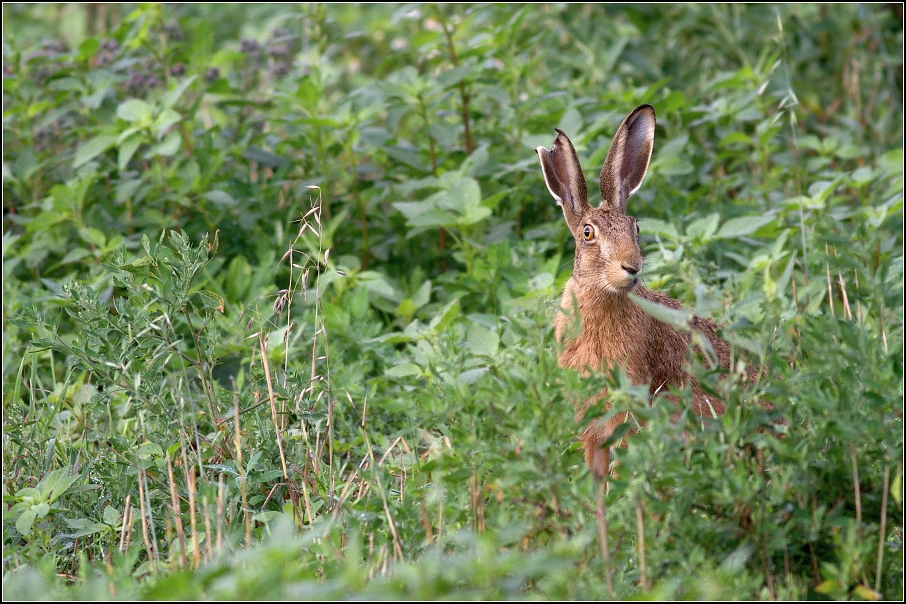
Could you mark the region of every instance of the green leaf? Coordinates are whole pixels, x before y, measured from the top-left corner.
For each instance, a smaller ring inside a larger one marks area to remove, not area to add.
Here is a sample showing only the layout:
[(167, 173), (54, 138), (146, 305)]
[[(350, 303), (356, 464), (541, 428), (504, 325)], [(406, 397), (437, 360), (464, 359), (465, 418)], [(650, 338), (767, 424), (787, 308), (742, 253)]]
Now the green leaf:
[(481, 192), (479, 183), (476, 179), (469, 177), (463, 177), (456, 181), (443, 198), (439, 205), (447, 209), (455, 211), (461, 214), (467, 214), (470, 209), (477, 208), (481, 202)]
[(436, 81), (442, 88), (448, 88), (456, 85), (468, 77), (471, 70), (470, 65), (464, 65), (462, 66), (452, 68), (441, 73), (436, 77)]
[(217, 205), (225, 207), (234, 207), (239, 203), (230, 195), (224, 191), (214, 190), (205, 193), (200, 196), (214, 203)]
[(639, 219), (638, 223), (641, 233), (650, 234), (660, 236), (673, 241), (677, 241), (679, 237), (678, 231), (674, 225), (659, 219), (649, 218)]
[(725, 222), (717, 232), (714, 238), (719, 239), (736, 238), (749, 235), (753, 233), (763, 226), (770, 223), (776, 219), (773, 213), (769, 213), (756, 216), (746, 216), (733, 218)]
[(407, 322), (411, 320), (416, 310), (416, 306), (411, 298), (406, 298), (400, 302), (396, 310), (396, 314), (401, 317)]
[(429, 323), (429, 329), (436, 332), (440, 332), (446, 329), (458, 315), (460, 310), (459, 300), (454, 299), (443, 308)]
[(686, 227), (686, 234), (690, 239), (699, 240), (705, 242), (709, 241), (714, 233), (716, 232), (719, 221), (719, 214), (713, 213), (708, 216), (696, 220)]
[(287, 160), (282, 157), (255, 146), (251, 146), (247, 150), (243, 152), (243, 156), (264, 166), (274, 169), (280, 168), (287, 163)]
[(79, 233), (80, 237), (85, 241), (98, 247), (103, 248), (106, 243), (106, 238), (102, 232), (93, 228), (80, 228)]
[(66, 519), (65, 522), (74, 532), (67, 535), (71, 538), (74, 538), (96, 534), (107, 529), (105, 524), (95, 522), (84, 518), (78, 519)]
[(489, 208), (483, 207), (477, 207), (475, 208), (471, 208), (456, 222), (460, 226), (467, 226), (478, 222), (486, 218), (492, 214), (492, 212)]
[(78, 168), (108, 150), (117, 142), (118, 135), (106, 134), (97, 136), (80, 145), (75, 154), (73, 168)]
[(104, 508), (103, 515), (103, 522), (110, 526), (116, 526), (120, 521), (122, 517), (122, 513), (113, 505), (108, 505)]
[(31, 534), (34, 522), (37, 516), (37, 510), (33, 508), (34, 509), (29, 509), (23, 512), (16, 521), (16, 528), (19, 533), (24, 536), (27, 536)]
[(472, 324), (469, 329), (466, 340), (469, 349), (472, 354), (477, 355), (490, 356), (495, 354), (498, 350), (500, 338), (496, 332), (477, 324)]
[(37, 486), (46, 502), (52, 503), (57, 499), (76, 481), (81, 477), (77, 474), (70, 474), (69, 466), (47, 473)]
[(359, 278), (363, 281), (366, 288), (369, 292), (391, 301), (398, 303), (403, 299), (403, 293), (398, 290), (389, 280), (385, 274), (374, 271), (365, 271), (359, 274)]
[(460, 168), (460, 172), (465, 176), (469, 176), (473, 177), (478, 175), (486, 166), (489, 160), (489, 152), (487, 144), (483, 144), (464, 160)]
[(660, 147), (651, 163), (651, 171), (668, 176), (673, 175), (681, 175), (690, 173), (694, 170), (694, 166), (689, 161), (686, 157), (684, 150), (689, 140), (689, 134), (683, 134), (667, 142)]
[(141, 134), (136, 133), (120, 144), (118, 156), (118, 168), (121, 172), (125, 170), (129, 162), (142, 142), (143, 138)]
[(434, 209), (409, 218), (408, 222), (411, 226), (420, 227), (433, 227), (450, 226), (458, 223), (458, 217), (454, 214), (438, 209)]
[(570, 107), (563, 115), (557, 127), (575, 140), (577, 139), (582, 129), (583, 123), (582, 117), (578, 110), (574, 107)]
[(202, 307), (206, 309), (210, 309), (219, 310), (222, 314), (224, 311), (224, 302), (223, 298), (214, 292), (206, 290), (200, 290), (193, 293), (202, 299)]
[(420, 308), (429, 302), (430, 300), (431, 289), (432, 285), (430, 280), (425, 280), (421, 285), (417, 291), (412, 297), (412, 301), (416, 309)]
[(690, 331), (691, 328), (689, 324), (692, 314), (691, 312), (683, 309), (672, 309), (662, 305), (645, 299), (635, 294), (631, 293), (629, 295), (630, 299), (644, 311), (656, 319), (671, 326), (680, 331)]
[(153, 116), (153, 110), (151, 105), (145, 101), (138, 99), (129, 99), (120, 104), (117, 108), (117, 116), (127, 122), (138, 122), (146, 126), (150, 124)]
[(158, 141), (165, 135), (170, 127), (182, 120), (182, 115), (171, 109), (165, 109), (155, 120), (151, 127)]
[(162, 142), (155, 145), (146, 153), (146, 157), (151, 157), (155, 155), (160, 155), (166, 157), (174, 155), (177, 151), (181, 142), (181, 134), (177, 129), (168, 133)]
[(135, 454), (138, 459), (147, 460), (153, 457), (163, 457), (163, 450), (158, 444), (149, 441), (145, 441), (135, 450)]
[(162, 96), (160, 100), (161, 106), (165, 109), (171, 109), (176, 103), (182, 95), (195, 80), (198, 75), (193, 75), (181, 82)]
[(421, 367), (411, 362), (405, 362), (389, 368), (385, 372), (385, 376), (397, 378), (416, 375), (420, 375), (423, 373)]

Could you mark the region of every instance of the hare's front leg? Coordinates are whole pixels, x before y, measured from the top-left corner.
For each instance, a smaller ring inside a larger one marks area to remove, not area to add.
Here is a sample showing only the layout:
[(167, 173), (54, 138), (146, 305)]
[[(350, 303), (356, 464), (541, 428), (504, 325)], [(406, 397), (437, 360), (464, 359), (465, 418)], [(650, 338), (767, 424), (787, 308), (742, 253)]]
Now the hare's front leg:
[[(631, 415), (628, 411), (619, 413), (607, 420), (595, 419), (581, 434), (584, 450), (584, 458), (596, 479), (601, 479), (612, 474), (615, 469), (611, 467), (611, 449), (616, 443), (605, 444), (619, 425), (632, 421)], [(606, 397), (607, 390), (588, 400), (577, 414), (577, 421), (582, 421), (586, 411)], [(610, 411), (610, 404), (606, 403), (604, 410), (605, 414)]]

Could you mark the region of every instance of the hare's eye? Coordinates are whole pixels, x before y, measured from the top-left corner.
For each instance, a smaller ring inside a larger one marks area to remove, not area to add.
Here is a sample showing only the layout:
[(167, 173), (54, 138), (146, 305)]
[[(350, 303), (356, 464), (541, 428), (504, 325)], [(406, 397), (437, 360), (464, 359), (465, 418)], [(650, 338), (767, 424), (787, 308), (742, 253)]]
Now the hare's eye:
[(635, 223), (635, 227), (636, 235), (638, 236), (640, 233), (640, 229), (638, 223)]
[(588, 225), (587, 224), (584, 228), (583, 232), (584, 238), (587, 241), (591, 241), (594, 237), (594, 231), (592, 227)]

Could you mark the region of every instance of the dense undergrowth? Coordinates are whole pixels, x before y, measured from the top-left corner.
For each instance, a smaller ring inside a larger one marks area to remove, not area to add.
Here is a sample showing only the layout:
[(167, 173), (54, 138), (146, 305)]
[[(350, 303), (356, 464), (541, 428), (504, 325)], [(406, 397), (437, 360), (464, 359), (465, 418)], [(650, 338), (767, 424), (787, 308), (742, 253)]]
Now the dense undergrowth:
[[(903, 598), (903, 147), (902, 8), (897, 5), (41, 5), (3, 4), (3, 596), (7, 598), (802, 598)], [(691, 358), (692, 370), (727, 402), (726, 416), (705, 422), (615, 375), (586, 378), (558, 369), (551, 326), (556, 295), (571, 272), (572, 240), (544, 185), (533, 148), (551, 144), (556, 126), (571, 136), (592, 184), (620, 119), (643, 101), (656, 107), (658, 122), (652, 168), (628, 210), (640, 219), (647, 283), (720, 322), (739, 359), (766, 367), (757, 384), (719, 378)], [(620, 470), (602, 503), (582, 459), (571, 402), (608, 384), (617, 407), (631, 409), (647, 426), (618, 451)]]

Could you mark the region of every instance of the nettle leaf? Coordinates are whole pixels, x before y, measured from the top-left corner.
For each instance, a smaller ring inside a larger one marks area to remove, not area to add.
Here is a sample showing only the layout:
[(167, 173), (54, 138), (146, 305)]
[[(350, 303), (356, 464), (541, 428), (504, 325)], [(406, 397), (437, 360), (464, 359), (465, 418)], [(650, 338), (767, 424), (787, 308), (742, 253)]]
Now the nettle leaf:
[(639, 219), (638, 223), (641, 233), (655, 235), (668, 239), (672, 241), (677, 241), (679, 237), (678, 231), (674, 225), (659, 219), (651, 218)]
[(492, 330), (477, 324), (472, 324), (469, 329), (467, 336), (467, 344), (471, 353), (475, 355), (491, 356), (497, 352), (500, 340), (499, 336), (496, 332)]
[(688, 238), (703, 241), (709, 241), (716, 231), (719, 223), (719, 214), (713, 213), (708, 216), (696, 220), (686, 227), (686, 234)]
[(410, 376), (421, 375), (424, 371), (417, 365), (410, 362), (405, 362), (389, 368), (384, 372), (385, 376), (397, 378)]
[(129, 99), (120, 104), (117, 108), (117, 116), (127, 122), (136, 122), (146, 125), (150, 124), (153, 116), (153, 109), (151, 105), (145, 101), (138, 99)]
[(182, 120), (182, 115), (171, 109), (166, 109), (155, 119), (152, 128), (158, 140), (162, 138), (170, 127)]
[(222, 314), (224, 311), (224, 302), (223, 298), (214, 292), (206, 290), (201, 290), (194, 292), (202, 301), (202, 307), (206, 309), (211, 309), (220, 311)]
[(694, 171), (694, 166), (686, 157), (684, 150), (689, 140), (688, 134), (684, 134), (669, 141), (660, 147), (651, 163), (650, 172), (659, 173), (665, 176), (683, 175), (688, 174)]
[(121, 172), (125, 170), (129, 162), (143, 141), (143, 135), (136, 133), (120, 144), (118, 156), (118, 168)]
[(80, 518), (82, 519), (66, 519), (65, 522), (74, 532), (67, 535), (71, 538), (75, 538), (100, 533), (107, 529), (107, 525), (95, 522), (88, 519)]
[(463, 226), (474, 224), (488, 217), (492, 214), (492, 210), (486, 207), (476, 207), (468, 210), (457, 222), (458, 225)]
[(196, 79), (198, 75), (193, 75), (181, 82), (162, 96), (160, 100), (161, 106), (166, 109), (169, 109), (173, 107), (182, 95)]
[(73, 168), (77, 168), (92, 160), (112, 147), (118, 141), (118, 135), (108, 134), (97, 136), (80, 145), (75, 154), (73, 164)]
[(454, 299), (449, 303), (430, 321), (428, 329), (437, 332), (441, 332), (447, 328), (455, 319), (459, 315), (460, 305), (458, 300)]
[(155, 155), (160, 155), (166, 157), (174, 155), (177, 151), (181, 142), (181, 136), (179, 131), (170, 131), (163, 140), (163, 141), (155, 145), (146, 153), (146, 157), (151, 157)]
[(436, 79), (437, 84), (444, 88), (448, 88), (456, 85), (468, 77), (472, 68), (467, 65), (462, 65), (464, 66), (455, 67), (445, 71), (438, 75)]
[(448, 190), (446, 194), (438, 205), (463, 215), (467, 214), (471, 210), (477, 208), (481, 202), (481, 191), (478, 181), (470, 177), (462, 177), (457, 180)]
[(94, 228), (88, 227), (79, 229), (79, 236), (85, 241), (98, 247), (103, 248), (106, 243), (106, 238), (102, 232)]
[(32, 508), (23, 512), (16, 521), (16, 529), (21, 535), (26, 536), (31, 534), (34, 522), (38, 515), (38, 511), (36, 508)]
[(645, 299), (631, 292), (629, 296), (632, 301), (644, 311), (656, 319), (671, 326), (676, 329), (682, 331), (690, 331), (691, 328), (689, 324), (692, 316), (691, 311), (680, 309), (673, 309)]
[(392, 301), (398, 303), (403, 299), (403, 293), (382, 273), (375, 271), (364, 271), (357, 276), (364, 284), (366, 289), (371, 293)]
[(421, 285), (417, 291), (412, 297), (412, 301), (416, 309), (420, 308), (429, 302), (432, 284), (430, 280), (425, 280)]
[(71, 475), (69, 466), (50, 472), (40, 482), (37, 487), (41, 492), (46, 501), (51, 503), (63, 495), (70, 486), (80, 478), (79, 474)]
[(122, 518), (122, 512), (115, 507), (111, 505), (107, 505), (104, 509), (103, 514), (103, 522), (108, 525), (113, 527), (117, 526)]
[(236, 199), (226, 192), (219, 190), (213, 190), (200, 195), (205, 199), (219, 206), (226, 207), (235, 207), (238, 203)]
[(390, 205), (402, 213), (409, 220), (434, 209), (435, 207), (434, 203), (429, 200), (416, 202), (395, 202)]
[(453, 213), (438, 209), (433, 209), (410, 218), (408, 221), (411, 226), (420, 227), (441, 227), (458, 223), (458, 217)]
[(243, 156), (250, 160), (254, 161), (267, 167), (274, 169), (280, 168), (286, 164), (287, 160), (282, 157), (255, 146), (252, 146), (243, 152)]
[(583, 119), (579, 111), (574, 107), (570, 107), (564, 114), (559, 123), (558, 128), (565, 132), (575, 140), (579, 135), (582, 129), (583, 123)]
[(776, 219), (773, 213), (756, 216), (747, 216), (734, 218), (727, 221), (723, 224), (714, 236), (715, 239), (728, 238), (736, 238), (749, 235), (753, 233), (763, 226), (768, 224)]

